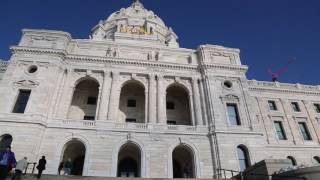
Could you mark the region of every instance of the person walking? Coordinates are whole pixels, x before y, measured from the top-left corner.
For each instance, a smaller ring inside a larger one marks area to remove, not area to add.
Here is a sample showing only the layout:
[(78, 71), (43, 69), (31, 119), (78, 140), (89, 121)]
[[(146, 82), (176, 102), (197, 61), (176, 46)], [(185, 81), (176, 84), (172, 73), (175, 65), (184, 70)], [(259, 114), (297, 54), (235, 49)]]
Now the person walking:
[(58, 175), (61, 175), (61, 171), (63, 168), (64, 162), (62, 162), (64, 161), (60, 162), (58, 169)]
[(45, 156), (41, 156), (43, 157), (40, 159), (36, 168), (38, 169), (38, 172), (37, 179), (41, 179), (40, 178), (42, 174), (43, 170), (45, 170), (46, 162)]
[(9, 169), (15, 167), (16, 163), (15, 155), (14, 154), (11, 150), (11, 148), (12, 147), (8, 146), (5, 151), (1, 152), (0, 155), (0, 180), (5, 180), (8, 175)]
[(21, 176), (23, 172), (27, 167), (28, 163), (27, 161), (27, 157), (24, 157), (24, 158), (18, 161), (15, 169), (15, 173), (12, 178), (11, 180), (20, 180), (21, 178)]
[(69, 157), (68, 159), (64, 164), (63, 166), (64, 172), (63, 176), (64, 175), (71, 175), (72, 165), (71, 159)]

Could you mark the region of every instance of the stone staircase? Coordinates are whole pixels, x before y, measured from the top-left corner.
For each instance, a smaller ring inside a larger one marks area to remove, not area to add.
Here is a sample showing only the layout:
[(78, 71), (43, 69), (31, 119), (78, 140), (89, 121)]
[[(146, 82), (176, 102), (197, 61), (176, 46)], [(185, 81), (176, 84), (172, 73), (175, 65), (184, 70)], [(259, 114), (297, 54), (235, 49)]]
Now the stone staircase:
[[(75, 176), (67, 176), (49, 175), (42, 175), (41, 179), (39, 180), (166, 180), (169, 178), (123, 178), (105, 177), (93, 177)], [(36, 175), (26, 175), (21, 177), (21, 180), (37, 180)], [(184, 179), (182, 178), (178, 180), (196, 180), (194, 179)], [(219, 179), (200, 179), (203, 180), (219, 180)], [(11, 180), (11, 177), (8, 177), (7, 180)], [(223, 180), (221, 178), (220, 180)]]

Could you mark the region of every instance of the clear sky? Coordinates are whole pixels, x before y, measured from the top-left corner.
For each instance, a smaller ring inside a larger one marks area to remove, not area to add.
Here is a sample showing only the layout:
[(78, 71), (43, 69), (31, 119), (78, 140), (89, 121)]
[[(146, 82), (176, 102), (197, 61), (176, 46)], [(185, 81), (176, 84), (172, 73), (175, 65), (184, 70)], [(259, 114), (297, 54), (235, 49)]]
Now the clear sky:
[[(288, 70), (280, 77), (279, 81), (283, 82), (309, 84), (320, 84), (319, 68), (320, 64), (320, 0), (141, 0), (146, 8), (152, 10), (163, 19), (167, 26), (171, 26), (179, 37), (180, 46), (194, 49), (203, 44), (212, 44), (241, 49), (241, 62), (249, 66), (248, 79), (271, 80), (270, 76), (267, 71), (269, 68), (275, 71), (283, 66), (288, 62), (290, 57), (296, 57), (295, 62), (289, 66)], [(73, 38), (88, 38), (91, 28), (97, 24), (100, 19), (106, 19), (111, 13), (131, 4), (133, 0), (0, 0), (0, 59), (9, 59), (10, 55), (9, 46), (18, 44), (21, 34), (21, 29), (25, 28), (46, 29), (66, 31), (72, 34)]]

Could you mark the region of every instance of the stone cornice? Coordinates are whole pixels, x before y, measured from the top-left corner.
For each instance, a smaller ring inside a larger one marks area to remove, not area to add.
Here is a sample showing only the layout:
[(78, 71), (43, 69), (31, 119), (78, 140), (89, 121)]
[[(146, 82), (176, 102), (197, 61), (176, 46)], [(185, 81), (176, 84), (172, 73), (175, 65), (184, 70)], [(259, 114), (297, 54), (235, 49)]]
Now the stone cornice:
[(277, 82), (258, 81), (254, 80), (248, 80), (249, 89), (252, 91), (271, 92), (279, 93), (294, 94), (316, 95), (320, 95), (320, 86), (314, 86), (298, 84), (281, 83)]
[(244, 65), (239, 65), (223, 64), (205, 64), (201, 66), (205, 67), (203, 68), (210, 69), (220, 69), (233, 70), (237, 71), (246, 72), (248, 70), (248, 66)]
[(83, 45), (84, 46), (89, 46), (96, 45), (102, 48), (105, 48), (109, 46), (113, 46), (121, 48), (132, 48), (154, 50), (158, 50), (166, 52), (185, 53), (194, 53), (198, 50), (183, 48), (175, 48), (166, 46), (162, 46), (149, 44), (142, 45), (144, 44), (138, 44), (140, 45), (126, 43), (111, 41), (113, 40), (97, 41), (96, 41), (88, 39), (73, 39), (72, 42), (74, 42), (78, 44), (79, 46)]
[(10, 49), (14, 55), (14, 53), (22, 52), (34, 54), (52, 54), (62, 56), (66, 56), (67, 52), (65, 50), (57, 49), (45, 48), (33, 47), (17, 46), (11, 46)]
[(69, 40), (73, 39), (72, 38), (71, 34), (70, 34), (67, 32), (62, 31), (50, 30), (46, 30), (30, 29), (23, 29), (22, 32), (24, 34), (31, 33), (29, 34), (40, 35), (48, 35), (59, 36), (63, 36), (65, 37)]
[(78, 61), (89, 62), (98, 62), (114, 64), (123, 64), (134, 65), (150, 67), (166, 68), (175, 69), (194, 70), (198, 70), (198, 65), (178, 64), (169, 63), (165, 63), (157, 61), (158, 62), (153, 62), (142, 60), (131, 59), (123, 58), (112, 58), (95, 56), (91, 56), (73, 55), (69, 55), (65, 58), (68, 60)]
[[(60, 56), (65, 57), (66, 60), (82, 62), (95, 62), (115, 64), (124, 64), (141, 66), (159, 68), (179, 69), (182, 70), (191, 70), (196, 71), (199, 69), (198, 65), (182, 64), (169, 63), (165, 62), (157, 61), (149, 61), (133, 59), (123, 58), (112, 57), (112, 58), (108, 57), (94, 56), (72, 55), (68, 55), (66, 51), (61, 49), (41, 48), (35, 47), (17, 46), (13, 46), (9, 49), (14, 53), (22, 52), (36, 54), (51, 54)], [(248, 71), (248, 67), (243, 65), (241, 66), (237, 65), (221, 64), (204, 64), (203, 67), (207, 69), (220, 69), (237, 71), (244, 72)]]

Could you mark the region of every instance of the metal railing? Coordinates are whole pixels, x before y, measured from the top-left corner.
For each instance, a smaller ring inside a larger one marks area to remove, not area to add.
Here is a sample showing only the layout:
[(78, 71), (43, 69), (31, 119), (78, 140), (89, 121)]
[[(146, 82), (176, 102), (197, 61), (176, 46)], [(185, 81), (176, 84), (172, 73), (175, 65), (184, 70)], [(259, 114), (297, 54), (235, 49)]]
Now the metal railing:
[(286, 176), (279, 174), (274, 174), (272, 175), (255, 173), (243, 172), (233, 170), (225, 169), (217, 169), (218, 173), (218, 177), (225, 180), (259, 180), (263, 179), (276, 180), (280, 179), (289, 180), (308, 180), (304, 177)]
[(31, 165), (32, 169), (31, 174), (34, 174), (34, 171), (37, 163), (33, 162), (34, 163), (27, 163), (27, 166), (25, 170), (24, 175), (26, 175), (29, 168), (29, 165)]

